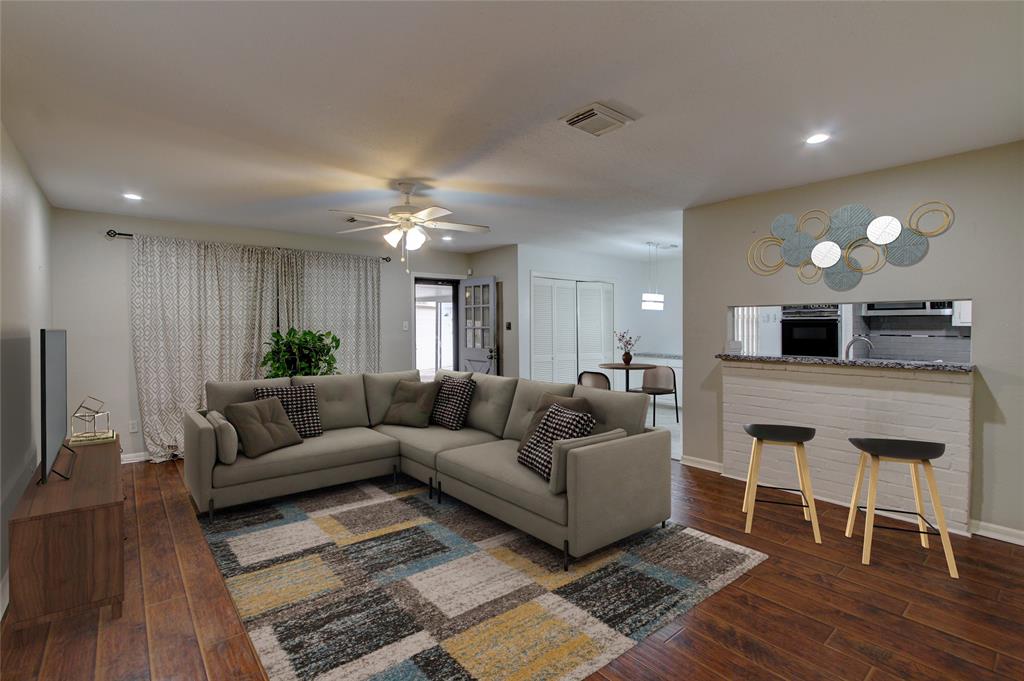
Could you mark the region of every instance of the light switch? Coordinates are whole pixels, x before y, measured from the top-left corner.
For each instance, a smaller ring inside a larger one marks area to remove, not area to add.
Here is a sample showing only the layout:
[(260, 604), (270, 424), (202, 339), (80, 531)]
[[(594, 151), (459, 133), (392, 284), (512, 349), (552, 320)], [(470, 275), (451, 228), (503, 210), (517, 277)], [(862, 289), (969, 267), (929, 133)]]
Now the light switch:
[(402, 330), (407, 332), (408, 330), (409, 332), (409, 321), (403, 321), (402, 326)]

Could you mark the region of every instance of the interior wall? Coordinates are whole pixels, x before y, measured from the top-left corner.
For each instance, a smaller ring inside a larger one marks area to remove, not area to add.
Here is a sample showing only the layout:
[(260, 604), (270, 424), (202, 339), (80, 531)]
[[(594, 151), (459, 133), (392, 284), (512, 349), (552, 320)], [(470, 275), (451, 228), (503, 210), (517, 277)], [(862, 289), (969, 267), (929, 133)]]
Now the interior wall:
[[(1024, 185), (1024, 141), (875, 172), (691, 208), (684, 212), (684, 255), (685, 367), (683, 384), (684, 456), (721, 462), (721, 368), (713, 354), (723, 351), (726, 340), (726, 310), (728, 306), (914, 299), (973, 299), (972, 356), (977, 369), (974, 383), (972, 519), (1024, 532), (1024, 496), (1020, 492), (1024, 469), (1021, 445), (1024, 440), (1024, 276), (1024, 234), (1022, 192)], [(861, 202), (878, 214), (892, 214), (904, 220), (914, 204), (929, 200), (944, 200), (956, 211), (956, 221), (948, 232), (931, 240), (925, 260), (911, 267), (885, 266), (848, 292), (834, 292), (821, 283), (805, 286), (789, 267), (769, 277), (755, 276), (746, 265), (746, 251), (753, 239), (769, 234), (770, 222), (779, 213), (799, 214), (810, 209), (833, 210), (847, 203)]]
[[(68, 330), (69, 396), (73, 408), (84, 395), (93, 395), (105, 401), (112, 414), (112, 427), (121, 433), (125, 453), (144, 452), (141, 433), (129, 433), (129, 421), (139, 422), (138, 402), (130, 339), (129, 312), (131, 242), (124, 239), (110, 240), (103, 235), (109, 229), (125, 232), (257, 245), (372, 255), (396, 255), (386, 244), (300, 234), (280, 231), (157, 220), (118, 215), (56, 209), (52, 211), (53, 235), (53, 324)], [(381, 263), (381, 327), (382, 371), (405, 370), (414, 366), (412, 332), (412, 280), (396, 256), (390, 263)], [(460, 275), (466, 272), (469, 258), (464, 254), (433, 250), (428, 246), (413, 253), (414, 270), (441, 274)]]
[(39, 329), (51, 326), (50, 263), (50, 207), (16, 146), (0, 124), (0, 318), (0, 379), (0, 487), (2, 491), (2, 535), (0, 539), (0, 573), (3, 579), (0, 594), (0, 611), (6, 608), (8, 602), (7, 575), (9, 551), (8, 520), (38, 464), (39, 407), (40, 397), (39, 372)]
[[(500, 353), (501, 374), (505, 376), (518, 377), (520, 373), (519, 357), (518, 278), (517, 264), (518, 260), (518, 246), (512, 245), (469, 254), (469, 267), (473, 269), (473, 277), (488, 276), (495, 276), (501, 290), (500, 302), (502, 307), (501, 316), (502, 327), (500, 331), (501, 343)], [(512, 329), (505, 328), (510, 322)]]

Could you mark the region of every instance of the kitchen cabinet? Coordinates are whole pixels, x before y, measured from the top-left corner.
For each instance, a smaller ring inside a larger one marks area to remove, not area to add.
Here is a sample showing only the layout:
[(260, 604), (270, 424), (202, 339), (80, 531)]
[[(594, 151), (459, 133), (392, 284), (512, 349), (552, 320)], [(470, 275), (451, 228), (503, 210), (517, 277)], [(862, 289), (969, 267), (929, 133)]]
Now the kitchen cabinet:
[(972, 326), (972, 300), (959, 300), (953, 302), (952, 326)]

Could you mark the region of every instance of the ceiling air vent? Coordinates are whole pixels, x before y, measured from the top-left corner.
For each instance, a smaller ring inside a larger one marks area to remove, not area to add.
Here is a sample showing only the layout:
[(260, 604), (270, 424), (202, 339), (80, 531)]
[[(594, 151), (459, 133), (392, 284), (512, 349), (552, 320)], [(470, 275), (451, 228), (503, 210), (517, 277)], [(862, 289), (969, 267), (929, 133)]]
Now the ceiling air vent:
[(632, 121), (630, 117), (598, 103), (594, 103), (559, 119), (572, 127), (595, 136), (600, 136), (617, 129)]

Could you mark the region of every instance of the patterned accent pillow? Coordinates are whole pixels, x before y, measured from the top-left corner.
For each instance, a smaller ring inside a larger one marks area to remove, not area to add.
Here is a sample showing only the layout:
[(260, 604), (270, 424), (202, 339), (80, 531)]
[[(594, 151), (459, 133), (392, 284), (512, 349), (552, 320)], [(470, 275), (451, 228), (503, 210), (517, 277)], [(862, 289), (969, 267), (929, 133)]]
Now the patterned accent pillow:
[(440, 389), (435, 401), (430, 421), (434, 424), (442, 426), (450, 430), (459, 430), (463, 428), (468, 415), (476, 383), (470, 378), (456, 378), (449, 376), (442, 376)]
[(319, 410), (316, 386), (312, 384), (283, 387), (258, 387), (254, 388), (256, 399), (266, 399), (272, 397), (276, 397), (280, 400), (289, 419), (296, 430), (303, 439), (323, 435), (323, 430)]
[(567, 409), (557, 404), (551, 404), (533, 435), (518, 455), (517, 461), (538, 474), (546, 480), (550, 481), (552, 466), (552, 451), (553, 443), (560, 440), (574, 439), (589, 436), (597, 421), (592, 415)]

